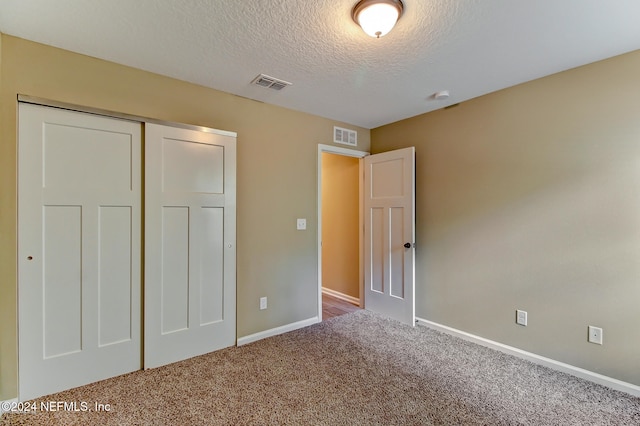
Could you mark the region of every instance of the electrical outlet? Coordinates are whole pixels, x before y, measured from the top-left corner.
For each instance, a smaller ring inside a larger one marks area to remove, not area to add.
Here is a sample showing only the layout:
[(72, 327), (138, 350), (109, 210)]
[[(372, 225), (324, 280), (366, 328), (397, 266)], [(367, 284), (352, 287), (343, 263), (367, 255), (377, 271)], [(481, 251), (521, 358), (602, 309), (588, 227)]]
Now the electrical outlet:
[(297, 230), (306, 230), (306, 219), (304, 218), (298, 218), (297, 221)]
[(598, 327), (593, 326), (589, 326), (588, 329), (588, 341), (591, 343), (602, 345), (603, 343), (603, 329)]
[(267, 309), (267, 297), (261, 297), (260, 300), (260, 310), (264, 310)]
[(517, 310), (516, 313), (516, 323), (523, 326), (527, 326), (527, 312), (522, 310)]

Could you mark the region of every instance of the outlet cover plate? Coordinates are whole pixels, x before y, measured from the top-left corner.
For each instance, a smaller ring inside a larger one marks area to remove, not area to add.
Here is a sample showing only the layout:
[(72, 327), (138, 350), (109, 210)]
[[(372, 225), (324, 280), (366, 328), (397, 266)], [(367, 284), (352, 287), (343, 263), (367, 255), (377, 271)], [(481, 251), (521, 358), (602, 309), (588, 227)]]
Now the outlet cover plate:
[(298, 218), (297, 221), (297, 230), (306, 230), (306, 219), (304, 218)]
[(260, 310), (264, 310), (267, 309), (267, 297), (261, 297), (260, 300)]

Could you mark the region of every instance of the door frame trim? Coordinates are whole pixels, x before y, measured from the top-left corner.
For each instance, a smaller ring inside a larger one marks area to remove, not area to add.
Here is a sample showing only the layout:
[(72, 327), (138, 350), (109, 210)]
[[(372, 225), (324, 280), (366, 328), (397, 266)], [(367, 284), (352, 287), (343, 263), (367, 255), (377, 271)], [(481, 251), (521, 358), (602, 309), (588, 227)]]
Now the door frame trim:
[[(356, 150), (330, 145), (322, 144), (318, 144), (317, 175), (317, 248), (318, 254), (317, 277), (318, 319), (322, 322), (322, 153), (329, 153), (361, 159), (371, 154), (369, 152)], [(363, 222), (363, 196), (362, 192), (363, 186), (363, 175), (362, 164), (360, 164), (359, 177), (359, 245), (360, 249), (359, 258), (359, 283), (360, 293), (359, 295), (361, 307), (363, 307), (363, 258), (362, 254), (363, 244), (363, 230), (362, 226)]]

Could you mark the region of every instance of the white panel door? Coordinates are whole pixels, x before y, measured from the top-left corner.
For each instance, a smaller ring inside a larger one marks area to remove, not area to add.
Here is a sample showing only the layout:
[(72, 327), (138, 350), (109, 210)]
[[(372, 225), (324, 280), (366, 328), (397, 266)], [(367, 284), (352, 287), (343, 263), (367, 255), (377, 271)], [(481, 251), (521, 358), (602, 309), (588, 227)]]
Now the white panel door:
[(415, 261), (415, 151), (413, 147), (364, 157), (364, 218), (365, 234), (364, 238), (365, 256), (365, 308), (388, 316), (410, 325), (415, 325), (415, 310), (414, 297), (415, 275), (414, 267)]
[(93, 115), (21, 103), (19, 107), (18, 214), (19, 337), (19, 396), (25, 400), (141, 369), (141, 247), (141, 124)]
[(145, 339), (144, 362), (145, 368), (155, 367), (234, 345), (236, 341), (236, 253), (235, 249), (236, 229), (235, 167), (236, 163), (236, 134), (225, 132), (217, 133), (184, 129), (153, 124), (145, 124)]

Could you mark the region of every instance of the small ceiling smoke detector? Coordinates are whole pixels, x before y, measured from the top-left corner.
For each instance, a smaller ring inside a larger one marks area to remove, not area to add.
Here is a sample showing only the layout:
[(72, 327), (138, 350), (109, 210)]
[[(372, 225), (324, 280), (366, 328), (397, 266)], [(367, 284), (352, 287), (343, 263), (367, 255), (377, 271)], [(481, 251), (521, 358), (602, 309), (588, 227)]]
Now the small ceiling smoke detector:
[(259, 86), (275, 90), (281, 90), (286, 87), (292, 85), (292, 83), (272, 77), (264, 74), (259, 74), (251, 83)]
[(444, 91), (439, 91), (434, 94), (433, 96), (435, 100), (443, 100), (448, 99), (450, 95), (448, 90), (442, 90)]

